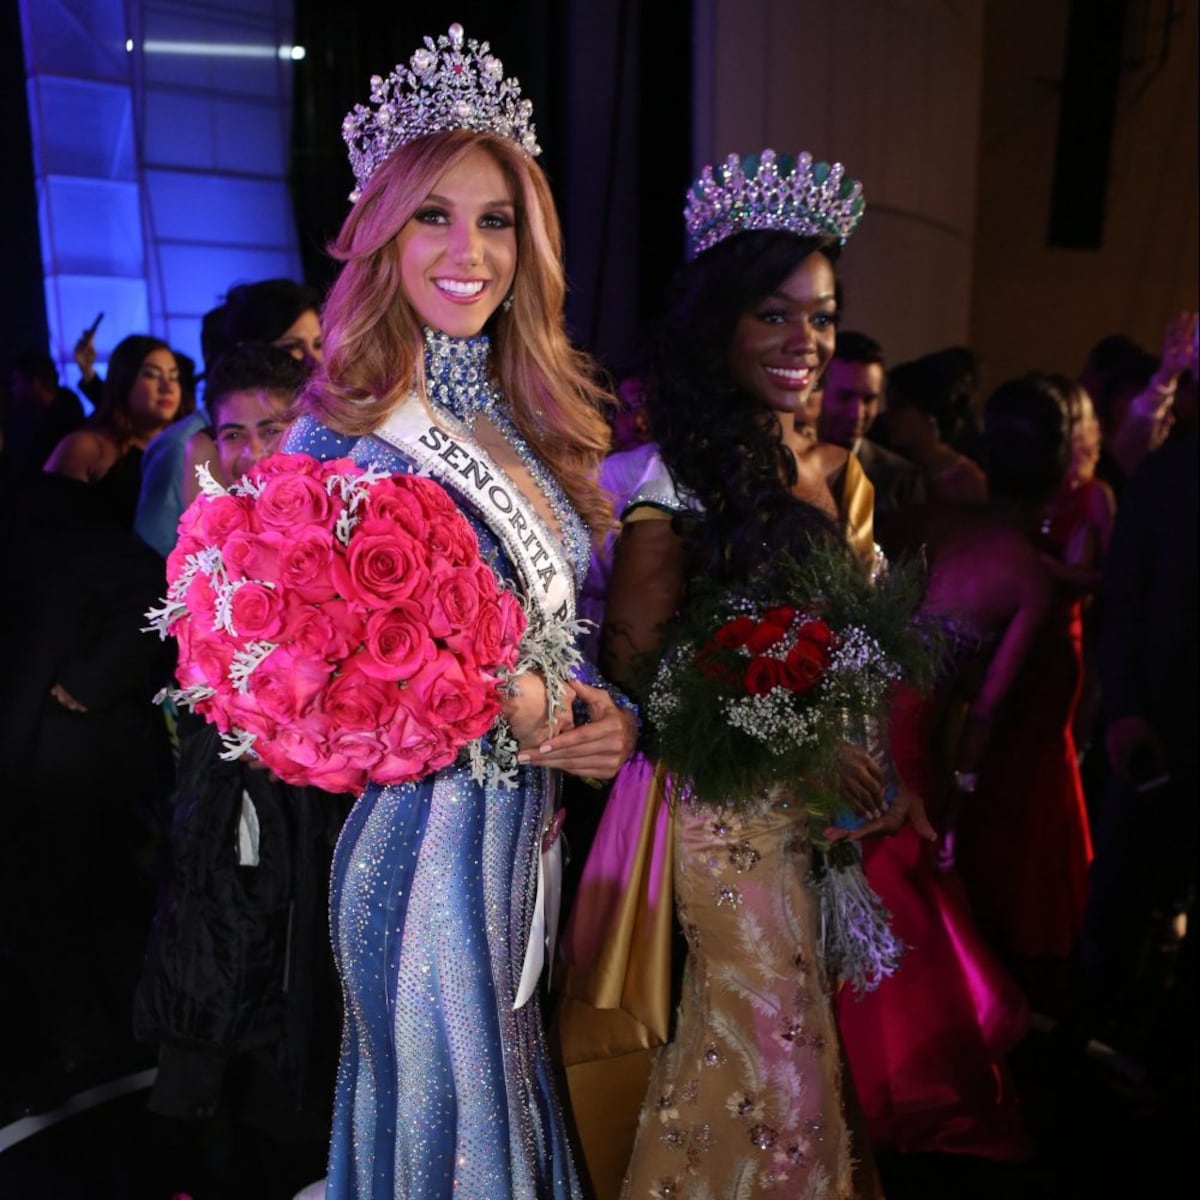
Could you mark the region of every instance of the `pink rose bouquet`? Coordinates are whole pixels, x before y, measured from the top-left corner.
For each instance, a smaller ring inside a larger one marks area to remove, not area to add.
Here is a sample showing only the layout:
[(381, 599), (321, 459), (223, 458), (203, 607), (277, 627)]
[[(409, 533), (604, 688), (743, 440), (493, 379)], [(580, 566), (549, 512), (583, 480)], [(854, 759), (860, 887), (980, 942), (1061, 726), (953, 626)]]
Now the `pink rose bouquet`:
[(221, 732), (228, 758), (252, 754), (288, 783), (357, 794), (371, 781), (384, 784), (412, 781), (453, 762), (462, 750), (488, 732), (501, 711), (501, 684), (516, 667), (527, 618), (521, 604), (482, 559), (473, 530), (439, 484), (422, 476), (381, 474), (346, 459), (322, 462), (301, 454), (273, 454), (227, 491), (211, 480), (181, 518), (178, 544), (167, 561), (168, 591), (161, 607), (150, 611), (151, 629), (178, 639), (177, 687), (167, 694), (211, 721)]

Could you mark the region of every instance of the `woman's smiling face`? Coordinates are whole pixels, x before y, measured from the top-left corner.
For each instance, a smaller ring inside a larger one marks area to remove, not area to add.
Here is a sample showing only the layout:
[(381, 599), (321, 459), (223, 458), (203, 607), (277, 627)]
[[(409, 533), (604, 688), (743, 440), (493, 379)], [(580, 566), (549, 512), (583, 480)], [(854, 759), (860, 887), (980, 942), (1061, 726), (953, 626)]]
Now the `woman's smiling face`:
[(398, 235), (401, 277), (405, 293), (423, 324), (457, 338), (477, 335), (507, 295), (515, 277), (517, 255), (514, 190), (495, 158), (483, 148), (474, 148), (444, 174)]
[(738, 319), (727, 353), (727, 364), (734, 382), (774, 412), (792, 414), (803, 411), (834, 350), (837, 320), (834, 270), (827, 256), (814, 251), (777, 288)]

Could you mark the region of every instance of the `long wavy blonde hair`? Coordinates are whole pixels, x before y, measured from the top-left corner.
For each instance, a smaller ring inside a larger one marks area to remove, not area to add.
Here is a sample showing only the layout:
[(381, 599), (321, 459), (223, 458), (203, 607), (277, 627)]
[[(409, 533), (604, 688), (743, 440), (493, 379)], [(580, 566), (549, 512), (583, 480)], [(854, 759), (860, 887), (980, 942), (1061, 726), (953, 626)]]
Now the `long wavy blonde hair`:
[(517, 266), (509, 311), (498, 309), (489, 323), (496, 374), (517, 427), (597, 534), (602, 535), (612, 523), (611, 506), (596, 479), (598, 463), (609, 447), (610, 435), (604, 412), (614, 403), (592, 358), (571, 346), (565, 331), (561, 230), (549, 186), (541, 169), (504, 138), (462, 130), (427, 135), (397, 149), (375, 172), (328, 251), (344, 264), (326, 299), (322, 314), (325, 362), (306, 389), (302, 405), (338, 432), (362, 436), (379, 427), (395, 404), (425, 380), (420, 320), (403, 289), (397, 235), (434, 190), (439, 179), (474, 149), (483, 148), (494, 157), (512, 187), (516, 211)]

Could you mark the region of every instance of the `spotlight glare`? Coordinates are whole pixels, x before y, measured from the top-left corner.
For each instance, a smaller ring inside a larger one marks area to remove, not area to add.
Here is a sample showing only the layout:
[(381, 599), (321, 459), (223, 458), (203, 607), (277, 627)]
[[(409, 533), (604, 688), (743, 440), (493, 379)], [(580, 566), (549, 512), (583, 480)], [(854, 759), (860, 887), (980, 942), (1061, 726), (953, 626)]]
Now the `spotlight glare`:
[(128, 53), (132, 53), (134, 49), (134, 42), (132, 38), (127, 38), (125, 42), (125, 48)]

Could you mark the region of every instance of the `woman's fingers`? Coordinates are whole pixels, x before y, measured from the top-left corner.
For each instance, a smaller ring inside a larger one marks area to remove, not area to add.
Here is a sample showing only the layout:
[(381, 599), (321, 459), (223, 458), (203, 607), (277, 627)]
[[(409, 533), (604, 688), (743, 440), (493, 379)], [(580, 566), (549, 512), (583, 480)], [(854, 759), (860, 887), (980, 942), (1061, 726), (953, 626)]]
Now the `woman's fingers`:
[(583, 724), (575, 724), (560, 730), (536, 748), (523, 748), (518, 760), (524, 764), (555, 767), (572, 774), (599, 779), (611, 778), (630, 755), (636, 742), (637, 726), (633, 715), (619, 708), (606, 691), (573, 681), (567, 686), (571, 696), (586, 703), (589, 720)]

